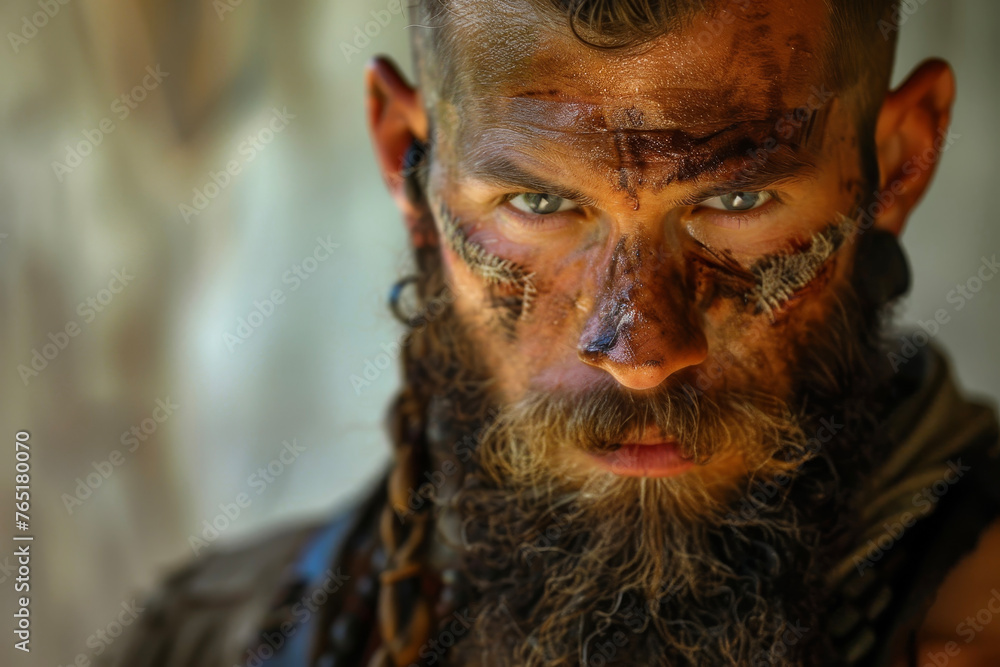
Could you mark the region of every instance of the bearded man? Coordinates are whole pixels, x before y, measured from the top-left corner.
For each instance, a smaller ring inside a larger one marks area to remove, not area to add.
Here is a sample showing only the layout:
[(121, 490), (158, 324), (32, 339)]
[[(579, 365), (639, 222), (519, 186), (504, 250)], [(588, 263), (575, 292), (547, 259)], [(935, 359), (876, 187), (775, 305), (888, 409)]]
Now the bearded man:
[(960, 397), (943, 357), (932, 345), (898, 352), (883, 341), (891, 303), (909, 288), (908, 267), (897, 240), (946, 146), (955, 81), (946, 63), (928, 60), (890, 92), (897, 7), (889, 0), (421, 0), (415, 9), (416, 87), (380, 58), (367, 71), (368, 117), (378, 163), (412, 240), (416, 272), (392, 288), (392, 311), (410, 328), (403, 353), (404, 386), (390, 413), (395, 465), (372, 495), (329, 524), (302, 528), (242, 551), (216, 554), (173, 577), (129, 644), (122, 664), (136, 665), (973, 665), (1000, 664), (1000, 623), (990, 627), (976, 609), (1000, 611), (998, 429), (992, 410)]

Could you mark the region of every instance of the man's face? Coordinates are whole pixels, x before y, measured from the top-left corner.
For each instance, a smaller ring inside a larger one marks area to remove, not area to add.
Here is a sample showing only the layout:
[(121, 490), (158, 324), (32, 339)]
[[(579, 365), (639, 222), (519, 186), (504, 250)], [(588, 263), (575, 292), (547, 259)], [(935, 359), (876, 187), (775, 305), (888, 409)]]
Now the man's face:
[[(797, 353), (830, 316), (851, 271), (851, 217), (864, 190), (854, 119), (823, 77), (824, 38), (828, 33), (824, 3), (791, 0), (769, 1), (765, 12), (745, 0), (735, 0), (638, 50), (601, 50), (585, 45), (565, 27), (542, 19), (526, 0), (507, 0), (503, 5), (453, 1), (453, 84), (434, 105), (434, 149), (427, 194), (441, 234), (444, 271), (456, 294), (455, 313), (466, 324), (501, 402), (509, 405), (537, 396), (578, 396), (615, 389), (638, 398), (687, 386), (707, 395), (767, 395), (784, 402), (794, 399), (796, 371), (811, 361)], [(622, 445), (629, 456), (592, 455), (568, 444), (550, 463), (617, 476), (743, 478), (752, 466), (745, 455), (722, 455), (694, 466), (689, 458), (693, 445), (665, 424), (635, 421), (609, 449)]]

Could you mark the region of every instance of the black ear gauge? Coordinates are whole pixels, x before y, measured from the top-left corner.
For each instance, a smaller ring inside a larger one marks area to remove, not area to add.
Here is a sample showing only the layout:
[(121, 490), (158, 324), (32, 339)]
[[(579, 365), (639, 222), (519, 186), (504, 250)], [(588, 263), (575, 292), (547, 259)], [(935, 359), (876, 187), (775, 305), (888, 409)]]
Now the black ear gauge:
[(404, 155), (401, 173), (404, 179), (405, 194), (410, 201), (415, 204), (422, 203), (424, 199), (420, 171), (424, 166), (427, 156), (427, 145), (415, 138)]
[(906, 293), (911, 286), (911, 274), (906, 256), (896, 236), (884, 230), (869, 230), (863, 234), (857, 251), (855, 271), (853, 280), (856, 291), (874, 304), (881, 305), (888, 303)]

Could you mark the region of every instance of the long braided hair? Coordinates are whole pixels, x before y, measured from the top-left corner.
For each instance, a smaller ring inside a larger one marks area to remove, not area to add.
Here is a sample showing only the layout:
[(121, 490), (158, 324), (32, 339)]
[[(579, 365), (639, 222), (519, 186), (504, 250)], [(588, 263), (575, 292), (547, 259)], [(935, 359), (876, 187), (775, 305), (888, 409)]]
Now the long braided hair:
[[(429, 466), (428, 417), (433, 389), (445, 385), (447, 370), (428, 362), (438, 342), (436, 328), (427, 326), (447, 300), (447, 289), (440, 268), (439, 247), (429, 240), (436, 237), (434, 223), (423, 196), (426, 179), (427, 147), (416, 139), (407, 152), (403, 165), (403, 175), (408, 198), (425, 213), (411, 224), (418, 225), (417, 235), (429, 241), (414, 247), (416, 275), (405, 278), (394, 286), (390, 299), (393, 312), (407, 329), (401, 354), (403, 376), (401, 390), (389, 410), (388, 423), (396, 460), (388, 478), (388, 502), (382, 512), (379, 532), (387, 563), (381, 574), (377, 617), (383, 645), (369, 663), (369, 667), (406, 666), (418, 660), (420, 648), (426, 644), (432, 629), (431, 603), (421, 590), (423, 581), (430, 574), (425, 562), (428, 538), (432, 532), (432, 514), (429, 502), (414, 510), (408, 506), (408, 496), (418, 485), (419, 474)], [(406, 315), (400, 305), (404, 290), (412, 286), (415, 315)]]

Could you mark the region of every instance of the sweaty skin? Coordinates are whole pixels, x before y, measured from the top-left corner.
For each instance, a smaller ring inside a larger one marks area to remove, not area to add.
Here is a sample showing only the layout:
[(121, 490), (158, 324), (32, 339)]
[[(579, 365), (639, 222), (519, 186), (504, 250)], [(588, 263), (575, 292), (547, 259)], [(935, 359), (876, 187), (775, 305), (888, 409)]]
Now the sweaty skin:
[[(618, 166), (608, 176), (610, 185), (627, 194), (636, 211), (639, 206), (638, 188), (646, 185), (655, 192), (677, 182), (692, 182), (708, 173), (739, 173), (752, 185), (752, 177), (763, 178), (766, 170), (778, 164), (772, 154), (781, 149), (786, 156), (812, 148), (813, 130), (824, 126), (826, 93), (817, 92), (800, 107), (791, 110), (775, 109), (766, 117), (743, 113), (737, 115), (729, 125), (721, 128), (675, 127), (676, 120), (653, 99), (616, 99), (612, 107), (528, 97), (485, 98), (478, 106), (477, 113), (497, 126), (489, 130), (491, 137), (501, 142), (518, 128), (539, 137), (569, 140), (578, 151), (613, 156)], [(507, 167), (499, 156), (490, 153), (474, 165), (475, 171), (496, 175)]]
[[(819, 34), (800, 34), (802, 8), (776, 4), (769, 18), (756, 13), (745, 19), (756, 27), (728, 30), (706, 45), (691, 46), (699, 31), (666, 35), (643, 49), (617, 54), (596, 51), (545, 25), (522, 29), (523, 19), (504, 22), (462, 1), (452, 8), (471, 31), (455, 38), (454, 87), (427, 98), (438, 108), (428, 192), (433, 210), (451, 213), (438, 219), (450, 281), (513, 314), (497, 318), (469, 299), (456, 303), (476, 331), (502, 394), (513, 400), (528, 388), (581, 387), (615, 380), (635, 390), (655, 386), (683, 368), (733, 356), (749, 367), (769, 368), (768, 381), (779, 395), (786, 384), (783, 342), (811, 319), (828, 313), (829, 286), (847, 273), (851, 246), (824, 242), (833, 212), (848, 213), (860, 199), (861, 183), (853, 124), (844, 106), (819, 76)], [(532, 219), (512, 209), (506, 198), (521, 192), (551, 193), (580, 205), (576, 211)], [(730, 191), (774, 189), (779, 196), (756, 211), (732, 214), (699, 206), (701, 201)], [(483, 278), (484, 265), (517, 267), (502, 285)], [(534, 11), (528, 4), (509, 2), (510, 17)], [(772, 317), (780, 305), (795, 305), (777, 318)], [(830, 261), (815, 262), (828, 249)], [(791, 298), (810, 290), (810, 299)], [(824, 288), (803, 290), (815, 282)]]

